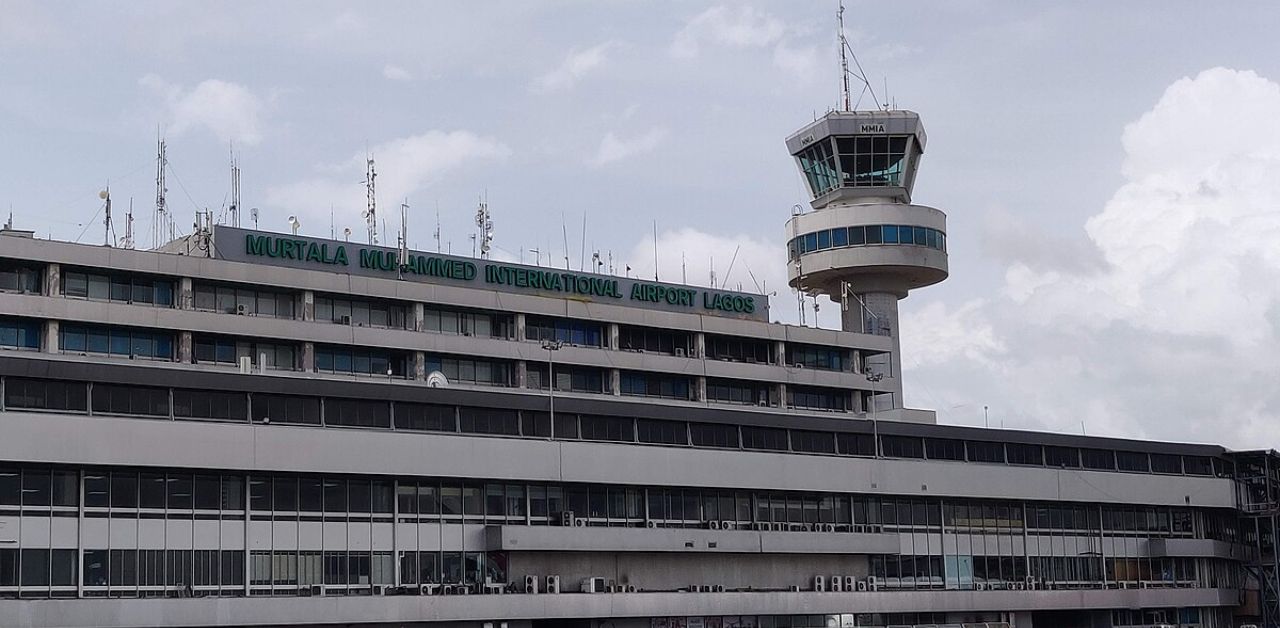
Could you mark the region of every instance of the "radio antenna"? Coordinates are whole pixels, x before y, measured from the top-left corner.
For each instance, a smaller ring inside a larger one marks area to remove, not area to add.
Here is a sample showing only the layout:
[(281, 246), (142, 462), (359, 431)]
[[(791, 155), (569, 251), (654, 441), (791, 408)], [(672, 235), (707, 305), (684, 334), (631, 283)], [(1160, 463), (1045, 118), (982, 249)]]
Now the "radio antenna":
[(401, 275), (403, 279), (403, 271), (408, 261), (407, 226), (407, 217), (409, 206), (407, 196), (401, 205), (401, 225), (398, 245), (399, 245), (398, 265)]
[(108, 184), (104, 190), (100, 192), (99, 196), (105, 203), (104, 234), (104, 246), (114, 246), (114, 228), (112, 222), (110, 189)]
[(376, 203), (375, 185), (376, 177), (375, 161), (371, 155), (367, 155), (367, 167), (365, 183), (367, 196), (367, 207), (364, 214), (367, 224), (367, 231), (368, 243), (375, 246), (378, 242)]
[(152, 248), (158, 248), (167, 238), (172, 240), (172, 220), (169, 214), (166, 197), (167, 192), (166, 183), (167, 158), (166, 153), (166, 143), (164, 137), (158, 131), (157, 146), (156, 197), (152, 225), (153, 229), (152, 238)]
[(863, 92), (869, 91), (878, 108), (881, 108), (881, 104), (856, 55), (849, 44), (845, 33), (843, 17), (844, 9), (843, 0), (840, 0), (837, 14), (842, 78), (844, 106), (844, 111), (851, 111), (854, 106), (851, 102), (851, 92), (849, 84), (849, 77), (851, 73), (848, 67), (848, 57), (852, 57), (858, 71), (856, 75), (864, 85)]

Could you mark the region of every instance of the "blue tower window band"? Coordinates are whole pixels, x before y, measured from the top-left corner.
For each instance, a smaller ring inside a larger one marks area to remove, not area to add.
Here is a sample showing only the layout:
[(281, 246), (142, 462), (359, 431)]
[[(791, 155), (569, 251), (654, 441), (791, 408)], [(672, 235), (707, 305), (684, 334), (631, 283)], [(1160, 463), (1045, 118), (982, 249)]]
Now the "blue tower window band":
[(904, 245), (921, 246), (946, 252), (946, 235), (938, 230), (925, 227), (905, 225), (860, 225), (862, 226), (843, 227), (807, 233), (792, 239), (788, 244), (789, 258), (793, 260), (799, 255), (822, 250), (855, 246), (880, 245)]

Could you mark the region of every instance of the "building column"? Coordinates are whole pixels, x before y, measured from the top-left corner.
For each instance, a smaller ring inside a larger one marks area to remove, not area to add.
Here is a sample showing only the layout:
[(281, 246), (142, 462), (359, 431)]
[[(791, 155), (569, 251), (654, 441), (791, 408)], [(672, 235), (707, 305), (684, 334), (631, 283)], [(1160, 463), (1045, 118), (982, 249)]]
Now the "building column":
[(707, 402), (707, 379), (704, 375), (695, 377), (694, 396), (694, 401), (701, 402)]
[(701, 332), (696, 332), (694, 335), (694, 340), (693, 355), (689, 356), (698, 359), (706, 359), (706, 342), (705, 333)]
[(775, 343), (774, 353), (775, 351), (774, 360), (774, 365), (790, 366), (786, 364), (786, 342), (780, 340)]
[(180, 280), (177, 303), (177, 308), (185, 310), (189, 310), (194, 308), (194, 298), (193, 279), (189, 277), (182, 277)]
[[(426, 370), (425, 353), (421, 351), (415, 351), (413, 354), (413, 366), (412, 379), (416, 381), (424, 381), (427, 375)], [(420, 303), (417, 307), (421, 308)]]
[(302, 344), (301, 371), (310, 373), (315, 372), (315, 346), (313, 342), (305, 342)]
[(45, 268), (44, 280), (41, 293), (45, 296), (58, 296), (61, 292), (60, 269), (60, 264), (54, 263), (48, 263)]
[(619, 325), (616, 323), (609, 323), (607, 331), (608, 335), (608, 343), (607, 348), (614, 351), (619, 350), (620, 342), (620, 336)]
[(41, 339), (41, 350), (45, 353), (53, 354), (59, 352), (59, 321), (55, 320), (46, 320), (44, 324), (44, 332)]
[(523, 360), (518, 360), (515, 365), (513, 386), (522, 389), (527, 387), (527, 379), (528, 371), (527, 362)]
[(608, 392), (616, 397), (620, 395), (620, 369), (608, 369)]
[(522, 341), (526, 340), (526, 315), (523, 313), (516, 313), (514, 322), (515, 326), (513, 340), (518, 341)]
[(423, 331), (425, 318), (425, 307), (423, 303), (419, 302), (415, 302), (413, 305), (413, 331)]
[(776, 391), (778, 399), (778, 408), (788, 408), (787, 397), (787, 384), (783, 383), (779, 383), (777, 386)]
[[(178, 361), (187, 364), (193, 363), (193, 334), (189, 331), (182, 331), (179, 333), (178, 346)], [(253, 356), (254, 361), (257, 361), (257, 356)]]
[(314, 292), (307, 290), (302, 292), (301, 303), (301, 320), (306, 321), (315, 321), (314, 304)]

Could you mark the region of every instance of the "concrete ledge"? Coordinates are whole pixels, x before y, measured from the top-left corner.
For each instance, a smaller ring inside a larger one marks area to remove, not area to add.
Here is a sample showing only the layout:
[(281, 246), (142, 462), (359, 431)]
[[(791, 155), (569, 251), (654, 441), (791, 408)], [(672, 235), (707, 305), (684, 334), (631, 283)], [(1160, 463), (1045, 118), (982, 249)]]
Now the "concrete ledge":
[(664, 528), (631, 528), (500, 525), (485, 527), (486, 549), (490, 551), (577, 551), (600, 552), (679, 552), (752, 553), (897, 554), (900, 548), (899, 534), (840, 533), (836, 532), (768, 532), (745, 530), (711, 530)]
[(1147, 544), (1149, 555), (1153, 557), (1206, 557), (1239, 560), (1244, 560), (1252, 557), (1252, 551), (1244, 545), (1209, 539), (1150, 539)]
[(1226, 589), (1150, 589), (1144, 590), (1036, 591), (929, 591), (844, 593), (776, 592), (573, 594), (438, 596), (141, 599), (0, 600), (0, 614), (6, 628), (129, 628), (159, 626), (363, 625), (410, 622), (631, 617), (865, 613), (873, 612), (970, 611), (1020, 611), (1194, 606), (1235, 606), (1239, 601), (1238, 591)]

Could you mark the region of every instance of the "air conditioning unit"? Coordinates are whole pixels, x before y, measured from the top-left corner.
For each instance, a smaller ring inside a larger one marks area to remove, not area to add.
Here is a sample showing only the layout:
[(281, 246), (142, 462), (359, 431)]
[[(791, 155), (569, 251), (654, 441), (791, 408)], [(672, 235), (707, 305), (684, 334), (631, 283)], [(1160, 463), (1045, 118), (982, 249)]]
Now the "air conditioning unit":
[(819, 575), (813, 577), (813, 591), (818, 592), (826, 592), (826, 582), (824, 577)]
[(713, 520), (707, 523), (709, 529), (714, 530), (721, 530), (721, 525), (718, 520)]
[(1139, 588), (1144, 589), (1150, 588), (1151, 583), (1147, 581), (1141, 581), (1139, 584)]
[(855, 533), (866, 533), (866, 526), (859, 524), (855, 524), (851, 526), (851, 531)]
[(449, 584), (440, 585), (439, 592), (442, 595), (453, 595), (455, 591), (455, 585)]
[(550, 575), (545, 577), (545, 592), (552, 594), (556, 594), (560, 593), (560, 575)]
[(606, 587), (606, 593), (619, 593), (623, 592), (623, 585), (607, 584)]
[(686, 349), (677, 347), (675, 350), (675, 356), (680, 358), (686, 357)]
[(310, 588), (311, 596), (320, 596), (324, 594), (324, 590), (322, 585), (312, 585)]
[(836, 528), (835, 524), (823, 524), (822, 529), (825, 532), (829, 532), (831, 533), (836, 532)]
[(868, 591), (868, 584), (866, 580), (858, 580), (856, 583), (855, 590), (859, 592), (863, 592)]
[(574, 518), (573, 523), (574, 527), (585, 527), (587, 524), (587, 518)]
[(472, 593), (470, 585), (461, 584), (459, 585), (455, 585), (453, 592), (456, 595), (467, 595)]
[(560, 517), (560, 525), (565, 527), (569, 527), (573, 526), (575, 513), (572, 511), (563, 511), (559, 513)]
[(712, 587), (713, 592), (722, 593), (726, 591), (725, 585), (721, 584), (717, 584)]
[(975, 590), (980, 591), (984, 591), (988, 589), (988, 585), (985, 583), (975, 583)]
[(780, 522), (776, 522), (772, 524), (772, 530), (781, 532), (787, 530), (787, 524), (785, 524)]
[(801, 589), (799, 585), (789, 585), (788, 590), (791, 592), (799, 592)]
[(843, 576), (843, 587), (846, 592), (852, 592), (856, 590), (856, 579), (852, 576)]
[(1038, 580), (1033, 576), (1027, 576), (1025, 582), (1025, 588), (1028, 590), (1037, 590), (1038, 586)]
[(580, 591), (586, 593), (601, 593), (605, 591), (606, 587), (606, 582), (604, 578), (600, 577), (589, 577), (581, 580), (580, 585)]
[(794, 368), (804, 368), (804, 364), (802, 363), (795, 363), (793, 364)]
[(237, 304), (235, 312), (238, 315), (247, 315), (247, 306), (244, 304)]
[(429, 584), (424, 584), (419, 586), (419, 594), (425, 596), (434, 595), (437, 590), (437, 586)]
[(624, 586), (625, 592), (630, 593), (634, 593), (638, 591), (637, 586), (632, 584), (628, 584)]
[(343, 315), (338, 318), (335, 322), (345, 325), (351, 325), (352, 321), (351, 316), (347, 315)]
[(656, 528), (657, 526), (657, 522), (652, 520), (648, 520), (645, 524), (646, 528)]
[(734, 530), (736, 527), (736, 522), (732, 521), (721, 521), (720, 524), (722, 530)]
[(828, 581), (829, 583), (829, 590), (832, 592), (843, 592), (843, 579), (839, 576), (830, 576)]
[(868, 591), (879, 591), (879, 582), (876, 576), (869, 576), (866, 581)]
[(539, 591), (539, 578), (534, 575), (526, 575), (524, 578), (523, 592), (527, 594), (537, 594)]
[(388, 587), (384, 585), (373, 585), (371, 591), (372, 595), (377, 596), (385, 596), (387, 593)]

